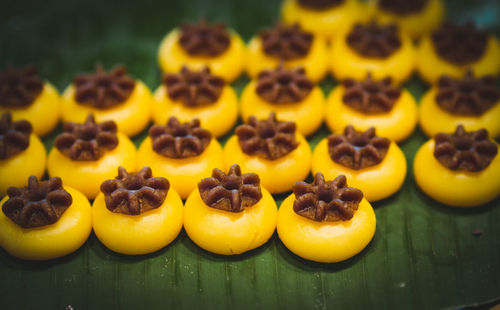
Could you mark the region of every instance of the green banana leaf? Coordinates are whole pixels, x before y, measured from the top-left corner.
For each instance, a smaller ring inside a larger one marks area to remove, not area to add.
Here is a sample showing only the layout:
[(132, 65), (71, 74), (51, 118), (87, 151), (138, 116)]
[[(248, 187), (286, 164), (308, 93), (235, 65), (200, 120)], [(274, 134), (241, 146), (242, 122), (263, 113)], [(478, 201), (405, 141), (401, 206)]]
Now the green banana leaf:
[[(417, 309), (456, 308), (493, 302), (500, 297), (500, 198), (480, 208), (462, 210), (446, 207), (429, 198), (419, 190), (414, 181), (411, 168), (415, 151), (427, 140), (418, 129), (401, 146), (409, 163), (409, 172), (403, 188), (390, 198), (373, 204), (377, 218), (377, 227), (374, 239), (360, 254), (345, 262), (333, 264), (322, 264), (306, 261), (294, 255), (281, 243), (276, 234), (262, 247), (239, 256), (228, 257), (211, 254), (197, 247), (183, 231), (173, 243), (156, 253), (135, 257), (120, 255), (107, 250), (92, 234), (84, 246), (71, 255), (47, 262), (30, 262), (18, 260), (0, 249), (0, 309), (194, 309), (198, 308), (213, 309)], [(156, 53), (159, 42), (166, 33), (183, 21), (203, 18), (227, 23), (247, 40), (258, 31), (275, 23), (279, 15), (280, 0), (203, 1), (83, 1), (21, 1), (3, 0), (0, 6), (0, 66), (35, 64), (43, 77), (52, 82), (62, 91), (77, 73), (92, 71), (98, 62), (108, 69), (119, 63), (125, 64), (132, 75), (141, 79), (154, 90), (160, 82), (160, 74), (157, 64)], [(494, 0), (472, 1), (451, 1), (447, 1), (448, 19), (461, 22), (471, 19), (498, 34), (500, 30), (500, 3)], [(428, 87), (414, 77), (405, 85), (418, 100)], [(323, 127), (309, 139), (312, 147), (329, 132)], [(337, 82), (328, 78), (320, 84), (327, 94)], [(44, 140), (47, 150), (51, 148), (58, 129)], [(245, 76), (233, 84), (239, 92), (249, 80)], [(133, 140), (138, 144), (146, 136), (144, 132)], [(275, 196), (279, 205), (286, 195)], [(478, 237), (472, 233), (476, 228), (483, 232)]]

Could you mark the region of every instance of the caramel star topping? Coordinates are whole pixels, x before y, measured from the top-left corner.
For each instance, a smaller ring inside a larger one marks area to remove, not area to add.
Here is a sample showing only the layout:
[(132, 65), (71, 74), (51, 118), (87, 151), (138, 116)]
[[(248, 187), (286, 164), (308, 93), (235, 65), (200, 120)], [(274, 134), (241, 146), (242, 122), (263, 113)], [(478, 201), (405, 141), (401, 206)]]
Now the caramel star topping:
[(101, 190), (105, 196), (105, 201), (107, 209), (115, 213), (120, 213), (130, 215), (138, 215), (161, 206), (166, 198), (170, 185), (168, 180), (162, 177), (152, 177), (152, 171), (149, 167), (145, 167), (136, 173), (128, 173), (124, 167), (118, 167), (118, 176), (114, 179), (104, 181), (101, 185)]
[(388, 58), (401, 47), (401, 41), (398, 32), (398, 28), (395, 24), (383, 25), (378, 24), (374, 19), (369, 24), (365, 25), (359, 23), (355, 25), (347, 37), (346, 40), (349, 46), (362, 56), (370, 58)]
[(243, 152), (250, 155), (256, 155), (269, 160), (274, 160), (283, 157), (297, 148), (299, 144), (295, 138), (296, 124), (293, 122), (277, 121), (275, 113), (271, 113), (267, 120), (258, 120), (253, 115), (249, 119), (248, 124), (241, 125), (236, 128), (235, 133), (238, 137), (239, 144)]
[(41, 93), (43, 90), (44, 85), (38, 75), (38, 73), (35, 67), (30, 67), (20, 70), (16, 70), (12, 67), (9, 66), (6, 72), (0, 73), (0, 106), (11, 108), (23, 108), (32, 104)]
[(188, 107), (196, 107), (216, 103), (222, 92), (225, 83), (223, 79), (210, 73), (210, 69), (206, 67), (200, 71), (190, 71), (187, 67), (183, 67), (180, 73), (176, 74), (166, 74), (163, 78), (163, 82), (167, 88), (167, 94), (173, 101), (181, 101), (182, 104)]
[(254, 173), (241, 174), (241, 169), (237, 164), (231, 166), (228, 175), (218, 169), (214, 169), (211, 177), (204, 179), (199, 182), (198, 187), (201, 197), (207, 206), (231, 212), (242, 212), (244, 208), (252, 206), (258, 202), (262, 197), (260, 185), (260, 179), (258, 175)]
[(56, 137), (54, 144), (57, 149), (66, 156), (75, 161), (93, 161), (97, 160), (103, 156), (105, 152), (113, 149), (118, 145), (117, 128), (115, 121), (107, 121), (100, 123), (96, 123), (92, 114), (89, 114), (84, 124), (79, 124), (71, 122), (64, 123), (63, 132)]
[(292, 188), (295, 195), (295, 200), (293, 206), (294, 211), (299, 215), (318, 222), (327, 221), (325, 222), (345, 221), (350, 220), (354, 215), (363, 197), (363, 193), (357, 188), (347, 187), (346, 178), (343, 174), (337, 177), (332, 181), (326, 182), (322, 173), (317, 173), (312, 184), (309, 184), (302, 181), (295, 183)]
[(312, 44), (313, 36), (311, 33), (303, 31), (298, 24), (295, 24), (290, 26), (281, 24), (277, 24), (274, 28), (262, 31), (260, 35), (264, 52), (268, 55), (276, 57), (285, 60), (291, 60), (304, 57), (308, 54)]
[(200, 123), (199, 119), (193, 119), (192, 121), (184, 123), (180, 123), (176, 117), (171, 117), (166, 126), (156, 125), (152, 126), (149, 132), (152, 142), (153, 150), (157, 153), (166, 157), (175, 158), (186, 158), (200, 155), (206, 148), (210, 142), (212, 137), (209, 131), (200, 127)]
[(479, 78), (475, 78), (472, 71), (468, 70), (465, 76), (461, 79), (456, 79), (449, 76), (442, 76), (438, 82), (438, 91), (435, 98), (437, 103), (440, 107), (453, 114), (469, 116), (479, 116), (483, 114), (499, 102), (500, 98), (500, 93), (496, 87), (496, 78), (490, 75)]
[(383, 9), (389, 12), (395, 13), (401, 15), (409, 15), (421, 12), (428, 3), (428, 0), (379, 0), (378, 5)]
[(344, 3), (345, 0), (298, 0), (299, 5), (305, 8), (312, 10), (320, 11), (329, 9)]
[(278, 104), (299, 102), (308, 96), (315, 85), (306, 77), (304, 68), (300, 67), (292, 69), (286, 69), (281, 65), (274, 70), (269, 70), (263, 71), (259, 74), (256, 89), (256, 93), (263, 99), (268, 102)]
[(498, 152), (498, 148), (496, 144), (490, 141), (488, 137), (488, 132), (485, 128), (477, 131), (466, 132), (462, 125), (458, 125), (455, 132), (452, 134), (438, 133), (434, 138), (435, 142), (434, 155), (437, 160), (446, 167), (452, 170), (477, 172), (487, 168)]
[(181, 47), (189, 54), (193, 56), (203, 56), (214, 57), (219, 55), (226, 51), (229, 47), (231, 42), (230, 35), (225, 24), (221, 23), (209, 24), (204, 20), (202, 20), (197, 23), (185, 24), (181, 26), (181, 34), (179, 40)]
[(347, 79), (343, 81), (345, 91), (342, 99), (345, 104), (356, 110), (366, 114), (371, 114), (386, 113), (390, 111), (400, 96), (401, 92), (399, 88), (391, 85), (391, 78), (387, 77), (379, 81), (373, 81), (369, 73), (365, 80), (359, 82), (352, 79)]
[(461, 65), (465, 65), (473, 63), (481, 59), (486, 51), (488, 36), (486, 32), (477, 29), (475, 23), (469, 22), (462, 26), (449, 23), (445, 23), (442, 27), (436, 30), (432, 35), (432, 40), (436, 53), (445, 60), (454, 64)]
[(47, 181), (39, 181), (35, 176), (31, 176), (28, 181), (28, 186), (23, 188), (11, 187), (6, 191), (9, 198), (2, 206), (2, 210), (4, 214), (21, 227), (28, 228), (39, 227), (56, 223), (66, 210), (72, 203), (72, 198), (70, 194), (62, 188), (62, 180), (58, 177), (51, 178)]
[(125, 67), (119, 66), (115, 68), (109, 73), (104, 72), (101, 66), (97, 66), (96, 74), (82, 75), (76, 76), (73, 82), (75, 86), (75, 99), (79, 104), (88, 105), (98, 109), (107, 109), (122, 103), (128, 99), (132, 93), (135, 87), (135, 81), (128, 76)]
[(374, 126), (363, 132), (356, 131), (353, 126), (347, 126), (344, 131), (344, 134), (333, 134), (328, 137), (328, 151), (332, 160), (348, 168), (358, 170), (379, 164), (385, 157), (391, 142), (389, 139), (376, 136)]

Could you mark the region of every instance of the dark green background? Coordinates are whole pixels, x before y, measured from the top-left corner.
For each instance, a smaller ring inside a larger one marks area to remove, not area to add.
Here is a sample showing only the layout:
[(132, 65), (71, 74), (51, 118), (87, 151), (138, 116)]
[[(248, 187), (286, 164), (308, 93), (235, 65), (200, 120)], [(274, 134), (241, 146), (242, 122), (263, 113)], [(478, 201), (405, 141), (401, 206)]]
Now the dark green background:
[[(362, 253), (345, 262), (336, 264), (321, 264), (305, 261), (290, 253), (275, 236), (261, 248), (237, 257), (223, 257), (203, 251), (188, 239), (184, 231), (170, 246), (150, 255), (131, 257), (115, 254), (101, 245), (93, 234), (81, 249), (67, 257), (47, 262), (24, 262), (11, 257), (0, 249), (0, 309), (61, 309), (70, 304), (76, 309), (120, 308), (135, 309), (179, 308), (184, 309), (202, 308), (219, 309), (237, 308), (246, 309), (264, 308), (317, 309), (457, 308), (466, 305), (482, 304), (500, 298), (500, 200), (472, 210), (457, 210), (440, 205), (427, 197), (416, 187), (411, 171), (414, 153), (426, 139), (418, 129), (401, 147), (407, 156), (409, 172), (402, 190), (390, 198), (374, 204), (378, 222), (375, 238)], [(160, 1), (111, 2), (88, 0), (79, 2), (67, 1), (0, 1), (0, 70), (10, 63), (15, 65), (36, 64), (42, 76), (56, 85), (61, 92), (78, 72), (91, 72), (97, 62), (109, 69), (117, 63), (125, 63), (132, 75), (141, 79), (154, 90), (159, 84), (160, 76), (156, 60), (156, 51), (161, 38), (181, 21), (203, 18), (226, 22), (247, 40), (260, 29), (271, 25), (277, 20), (280, 0), (211, 1)], [(447, 1), (450, 20), (461, 21), (472, 19), (498, 34), (500, 30), (500, 2), (491, 1)], [(427, 87), (415, 78), (405, 85), (419, 99)], [(310, 139), (312, 147), (329, 132), (324, 127)], [(320, 84), (327, 93), (336, 83), (329, 78)], [(233, 84), (239, 92), (248, 81), (245, 76)], [(484, 231), (480, 238), (471, 234), (476, 227)], [(46, 146), (51, 147), (54, 134), (45, 139)], [(134, 140), (140, 142), (144, 134)], [(280, 203), (284, 195), (276, 197)]]

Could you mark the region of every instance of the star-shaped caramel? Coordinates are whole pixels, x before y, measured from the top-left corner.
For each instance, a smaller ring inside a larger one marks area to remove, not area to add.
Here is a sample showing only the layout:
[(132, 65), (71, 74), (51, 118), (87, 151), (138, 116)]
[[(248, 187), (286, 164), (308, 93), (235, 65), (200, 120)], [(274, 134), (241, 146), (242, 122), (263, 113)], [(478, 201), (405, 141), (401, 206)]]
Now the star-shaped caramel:
[(488, 131), (484, 129), (476, 131), (467, 132), (462, 125), (458, 125), (453, 134), (439, 133), (434, 137), (435, 142), (434, 155), (437, 160), (443, 165), (451, 170), (477, 172), (487, 168), (498, 152), (498, 148), (496, 144), (490, 141), (488, 135)]
[(345, 129), (343, 134), (333, 134), (328, 137), (328, 151), (332, 160), (348, 168), (358, 170), (379, 164), (386, 156), (390, 143), (389, 139), (376, 136), (374, 126), (364, 132), (356, 131), (353, 126), (349, 125)]
[(320, 222), (325, 221), (329, 222), (350, 220), (354, 215), (363, 197), (363, 193), (358, 189), (347, 186), (346, 177), (343, 175), (338, 176), (332, 181), (325, 181), (323, 174), (319, 172), (315, 176), (312, 184), (301, 181), (294, 184), (292, 189), (295, 195), (295, 200), (293, 206), (294, 211), (299, 215)]
[(299, 5), (307, 9), (319, 11), (321, 11), (329, 9), (344, 3), (345, 0), (298, 0)]
[(39, 227), (56, 223), (63, 214), (72, 203), (72, 196), (62, 188), (62, 180), (58, 177), (53, 177), (46, 181), (39, 181), (35, 176), (31, 176), (28, 181), (28, 186), (23, 188), (11, 187), (6, 191), (9, 198), (2, 206), (2, 210), (4, 214), (21, 227), (28, 228)]
[(105, 201), (107, 209), (115, 213), (120, 213), (130, 215), (138, 215), (161, 206), (166, 198), (170, 185), (168, 180), (162, 177), (152, 177), (152, 171), (149, 167), (145, 167), (136, 173), (128, 173), (124, 167), (118, 167), (118, 176), (114, 179), (104, 181), (101, 185), (101, 190), (105, 196)]
[(221, 23), (211, 24), (207, 23), (206, 20), (202, 20), (197, 23), (187, 23), (181, 26), (181, 32), (179, 42), (182, 48), (189, 54), (193, 56), (203, 56), (214, 57), (219, 55), (226, 51), (229, 47), (231, 42), (230, 35), (225, 24)]
[(193, 107), (202, 106), (215, 103), (219, 98), (222, 92), (225, 82), (221, 77), (211, 74), (209, 68), (205, 67), (200, 71), (190, 71), (187, 67), (183, 67), (180, 73), (176, 74), (166, 74), (163, 78), (163, 82), (167, 88), (167, 94), (171, 100), (179, 101), (184, 105), (188, 107)]
[(276, 69), (263, 71), (259, 74), (256, 89), (258, 96), (268, 102), (277, 104), (299, 102), (308, 96), (314, 86), (310, 79), (305, 75), (305, 71), (301, 66), (293, 69), (287, 69), (280, 65)]
[(277, 24), (274, 28), (262, 31), (260, 35), (260, 38), (262, 42), (262, 48), (266, 54), (283, 60), (291, 60), (301, 58), (308, 54), (313, 40), (313, 36), (312, 34), (301, 29), (301, 27), (297, 24), (291, 25)]
[(35, 67), (28, 67), (21, 70), (17, 70), (9, 66), (6, 72), (0, 73), (0, 106), (11, 108), (24, 108), (32, 104), (41, 93), (43, 90), (44, 85), (41, 79), (39, 78), (38, 73)]
[(389, 57), (402, 46), (398, 31), (398, 27), (394, 24), (383, 25), (379, 24), (373, 19), (369, 24), (363, 24), (359, 23), (355, 25), (346, 38), (347, 44), (359, 54), (368, 58), (380, 58), (384, 59)]
[(24, 120), (12, 122), (12, 115), (9, 111), (1, 115), (0, 122), (0, 160), (4, 160), (9, 158), (20, 153), (29, 147), (30, 139), (30, 135), (32, 131), (32, 126), (28, 121)]
[(211, 177), (204, 179), (199, 182), (198, 187), (201, 197), (207, 206), (231, 212), (242, 212), (245, 207), (249, 207), (255, 205), (262, 197), (260, 185), (260, 179), (258, 175), (254, 173), (241, 174), (241, 169), (237, 164), (231, 166), (227, 175), (219, 169), (214, 169)]
[(166, 125), (167, 126), (157, 125), (152, 126), (149, 132), (152, 142), (153, 150), (157, 153), (166, 157), (173, 158), (184, 158), (198, 156), (203, 152), (210, 142), (212, 137), (209, 131), (200, 127), (200, 123), (199, 119), (194, 119), (190, 122), (182, 123), (175, 117), (170, 117)]
[(76, 76), (73, 82), (75, 87), (75, 95), (74, 97), (77, 103), (90, 106), (99, 109), (107, 109), (122, 103), (128, 99), (132, 93), (135, 87), (135, 81), (128, 76), (125, 67), (121, 66), (116, 67), (109, 73), (104, 72), (101, 66), (97, 66), (96, 73), (87, 75), (80, 75)]
[(379, 7), (389, 12), (395, 13), (399, 15), (409, 15), (421, 12), (427, 4), (428, 4), (429, 0), (379, 0), (378, 3)]

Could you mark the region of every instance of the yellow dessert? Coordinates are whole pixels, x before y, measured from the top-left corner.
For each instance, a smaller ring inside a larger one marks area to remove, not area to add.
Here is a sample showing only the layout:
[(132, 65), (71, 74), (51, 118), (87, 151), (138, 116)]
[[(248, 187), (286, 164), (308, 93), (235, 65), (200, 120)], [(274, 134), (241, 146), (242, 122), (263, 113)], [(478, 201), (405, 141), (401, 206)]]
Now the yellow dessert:
[(455, 207), (472, 207), (479, 206), (491, 201), (500, 195), (500, 156), (498, 156), (498, 144), (488, 138), (488, 130), (482, 129), (475, 131), (465, 131), (464, 127), (459, 125), (453, 134), (440, 133), (420, 147), (415, 157), (414, 164), (414, 176), (419, 187), (428, 195), (435, 200), (444, 204)]
[(161, 177), (153, 177), (150, 167), (145, 167), (136, 173), (129, 173), (121, 166), (118, 171), (118, 176), (114, 179), (105, 181), (101, 186), (101, 191), (93, 203), (92, 210), (93, 229), (97, 237), (106, 247), (115, 252), (130, 255), (137, 255), (155, 252), (171, 243), (177, 236), (182, 228), (183, 218), (183, 208), (182, 201), (174, 189), (170, 189), (168, 180)]
[(276, 226), (277, 214), (277, 207), (275, 201), (267, 190), (260, 186), (258, 175), (252, 173), (242, 174), (238, 165), (232, 165), (227, 175), (218, 169), (214, 169), (212, 177), (201, 180), (198, 186), (187, 199), (185, 206), (184, 228), (190, 239), (200, 247), (210, 252), (223, 255), (237, 255), (256, 248), (264, 244), (273, 234)]
[(60, 178), (52, 178), (47, 181), (38, 181), (36, 177), (31, 176), (27, 186), (23, 188), (12, 187), (8, 189), (8, 194), (0, 203), (2, 210), (0, 214), (0, 246), (10, 254), (21, 259), (30, 260), (48, 260), (67, 255), (79, 249), (87, 239), (92, 229), (90, 203), (84, 195), (71, 187), (63, 186)]
[(328, 39), (337, 36), (339, 32), (346, 28), (350, 28), (356, 21), (366, 20), (369, 16), (368, 12), (360, 2), (356, 0), (335, 0), (325, 1), (303, 0), (285, 0), (283, 3), (281, 13), (283, 21), (288, 24), (298, 23), (305, 30)]
[(149, 165), (156, 175), (168, 178), (173, 189), (179, 194), (182, 199), (186, 199), (189, 195), (196, 187), (199, 180), (210, 176), (214, 168), (223, 167), (222, 148), (216, 139), (212, 137), (211, 133), (207, 130), (200, 127), (200, 121), (197, 119), (181, 124), (177, 118), (171, 117), (166, 125), (155, 125), (149, 131), (149, 135), (142, 143), (138, 151), (138, 167)]
[(430, 137), (435, 135), (440, 132), (451, 132), (455, 129), (457, 125), (461, 124), (470, 130), (477, 130), (484, 128), (488, 130), (492, 137), (496, 137), (500, 135), (500, 92), (496, 86), (496, 78), (492, 76), (474, 77), (473, 72), (469, 70), (463, 78), (457, 79), (447, 76), (442, 76), (438, 81), (422, 98), (419, 108), (419, 114), (420, 125), (425, 134)]
[(98, 66), (95, 74), (85, 75), (80, 75), (75, 78), (72, 84), (67, 87), (63, 94), (63, 98), (62, 117), (65, 122), (75, 122), (79, 123), (84, 121), (88, 114), (92, 113), (98, 122), (102, 122), (110, 120), (115, 121), (118, 126), (119, 131), (128, 136), (133, 136), (139, 133), (146, 127), (150, 120), (151, 114), (151, 107), (153, 100), (151, 93), (147, 86), (139, 80), (133, 80), (127, 74), (126, 69), (122, 66), (118, 66), (108, 73), (104, 72), (100, 66)]
[(379, 80), (389, 76), (396, 84), (400, 84), (408, 79), (411, 75), (415, 66), (416, 58), (415, 50), (411, 38), (394, 24), (380, 24), (373, 20), (367, 24), (358, 23), (351, 28), (337, 36), (333, 41), (330, 54), (331, 71), (336, 78), (340, 80), (351, 78), (358, 80), (364, 79), (370, 72), (375, 80)]
[(281, 205), (278, 214), (277, 230), (279, 237), (285, 246), (293, 253), (305, 259), (325, 263), (331, 263), (343, 261), (356, 255), (366, 247), (374, 236), (376, 225), (376, 216), (369, 202), (363, 198), (363, 194), (359, 189), (347, 187), (346, 176), (340, 175), (332, 181), (325, 181), (324, 176), (319, 172), (311, 185), (300, 181), (294, 185), (294, 193), (286, 198)]
[(257, 80), (251, 81), (244, 89), (241, 96), (241, 112), (243, 120), (246, 121), (252, 116), (262, 119), (267, 117), (270, 113), (274, 112), (280, 120), (292, 121), (296, 123), (298, 131), (305, 136), (312, 134), (317, 130), (323, 121), (325, 101), (323, 93), (321, 89), (313, 84), (305, 75), (303, 69), (297, 68), (292, 70), (286, 69), (281, 66), (274, 70), (261, 72)]
[(45, 170), (46, 156), (45, 148), (39, 138), (33, 133), (31, 124), (27, 120), (12, 121), (12, 116), (10, 112), (5, 112), (0, 119), (0, 197), (4, 196), (10, 186), (20, 187), (24, 185), (29, 176), (33, 175), (40, 179), (43, 175)]
[(261, 71), (275, 69), (280, 64), (287, 68), (292, 69), (299, 67), (303, 68), (308, 78), (315, 82), (321, 81), (328, 69), (328, 51), (326, 41), (323, 37), (314, 35), (308, 32), (303, 31), (297, 23), (290, 26), (279, 24), (273, 28), (263, 31), (259, 35), (251, 39), (248, 45), (248, 52), (246, 60), (246, 71), (251, 78), (256, 78)]
[(244, 172), (253, 172), (259, 175), (262, 185), (272, 193), (281, 193), (290, 190), (295, 182), (304, 180), (309, 173), (311, 165), (311, 151), (308, 143), (304, 137), (296, 131), (296, 125), (292, 122), (278, 121), (275, 114), (271, 114), (267, 120), (258, 120), (254, 117), (250, 118), (248, 123), (237, 127), (234, 135), (226, 143), (223, 152), (224, 166), (227, 171), (233, 163), (238, 163)]
[(235, 92), (231, 86), (227, 85), (221, 77), (211, 74), (209, 69), (205, 67), (199, 71), (192, 71), (185, 67), (178, 73), (164, 75), (163, 84), (156, 89), (154, 96), (156, 101), (153, 107), (153, 119), (156, 124), (161, 125), (165, 124), (171, 116), (174, 116), (183, 122), (188, 122), (195, 118), (199, 119), (203, 127), (210, 131), (216, 138), (231, 130), (238, 118), (238, 99)]
[(386, 23), (391, 22), (396, 22), (411, 38), (420, 38), (421, 36), (429, 33), (441, 25), (445, 14), (445, 8), (442, 0), (410, 0), (404, 1), (384, 0), (372, 1), (373, 6), (372, 10), (375, 17), (382, 22)]
[(371, 127), (375, 127), (379, 135), (390, 139), (396, 142), (406, 139), (414, 130), (417, 123), (417, 107), (414, 97), (405, 89), (391, 85), (391, 78), (386, 78), (378, 81), (372, 80), (369, 74), (367, 78), (359, 82), (351, 79), (344, 80), (342, 84), (335, 88), (328, 96), (325, 115), (326, 115), (326, 122), (331, 131), (338, 133), (342, 132), (347, 125), (355, 123), (357, 128), (364, 131)]
[(500, 71), (500, 43), (497, 38), (493, 35), (477, 29), (473, 23), (468, 23), (464, 25), (456, 25), (445, 23), (442, 27), (433, 32), (432, 34), (424, 36), (420, 41), (418, 49), (418, 54), (417, 69), (421, 78), (430, 84), (434, 84), (441, 76), (446, 75), (455, 78), (460, 78), (471, 68), (477, 76), (490, 75), (497, 75)]
[(43, 136), (51, 132), (59, 122), (61, 111), (61, 100), (58, 92), (50, 83), (44, 82), (38, 77), (36, 68), (29, 67), (18, 71), (12, 68), (8, 68), (6, 72), (0, 74), (0, 114), (10, 112), (14, 121), (21, 120), (27, 120), (32, 124), (34, 133), (39, 136)]
[(79, 190), (90, 199), (95, 198), (99, 192), (99, 186), (104, 181), (114, 177), (117, 167), (122, 166), (130, 170), (135, 170), (136, 164), (136, 150), (134, 145), (127, 136), (117, 131), (117, 125), (112, 121), (97, 123), (90, 114), (84, 124), (70, 123), (64, 123), (64, 132), (57, 136), (53, 147), (49, 154), (47, 165), (49, 176), (60, 176), (65, 183)]
[(236, 32), (228, 28), (223, 24), (209, 24), (205, 21), (201, 21), (196, 24), (186, 24), (178, 28), (176, 28), (166, 35), (160, 44), (158, 54), (158, 59), (161, 70), (166, 73), (173, 72), (178, 72), (185, 66), (192, 70), (200, 70), (207, 65), (215, 75), (220, 76), (227, 82), (231, 82), (240, 76), (243, 70), (245, 53), (245, 44)]
[(343, 134), (334, 134), (322, 140), (315, 148), (312, 159), (312, 170), (313, 174), (321, 172), (327, 179), (331, 179), (341, 174), (348, 178), (351, 185), (362, 190), (366, 199), (371, 202), (386, 198), (398, 191), (401, 187), (405, 179), (407, 168), (405, 156), (396, 143), (392, 142), (388, 139), (376, 136), (374, 127), (370, 128), (364, 132), (358, 132), (351, 126), (347, 126)]

